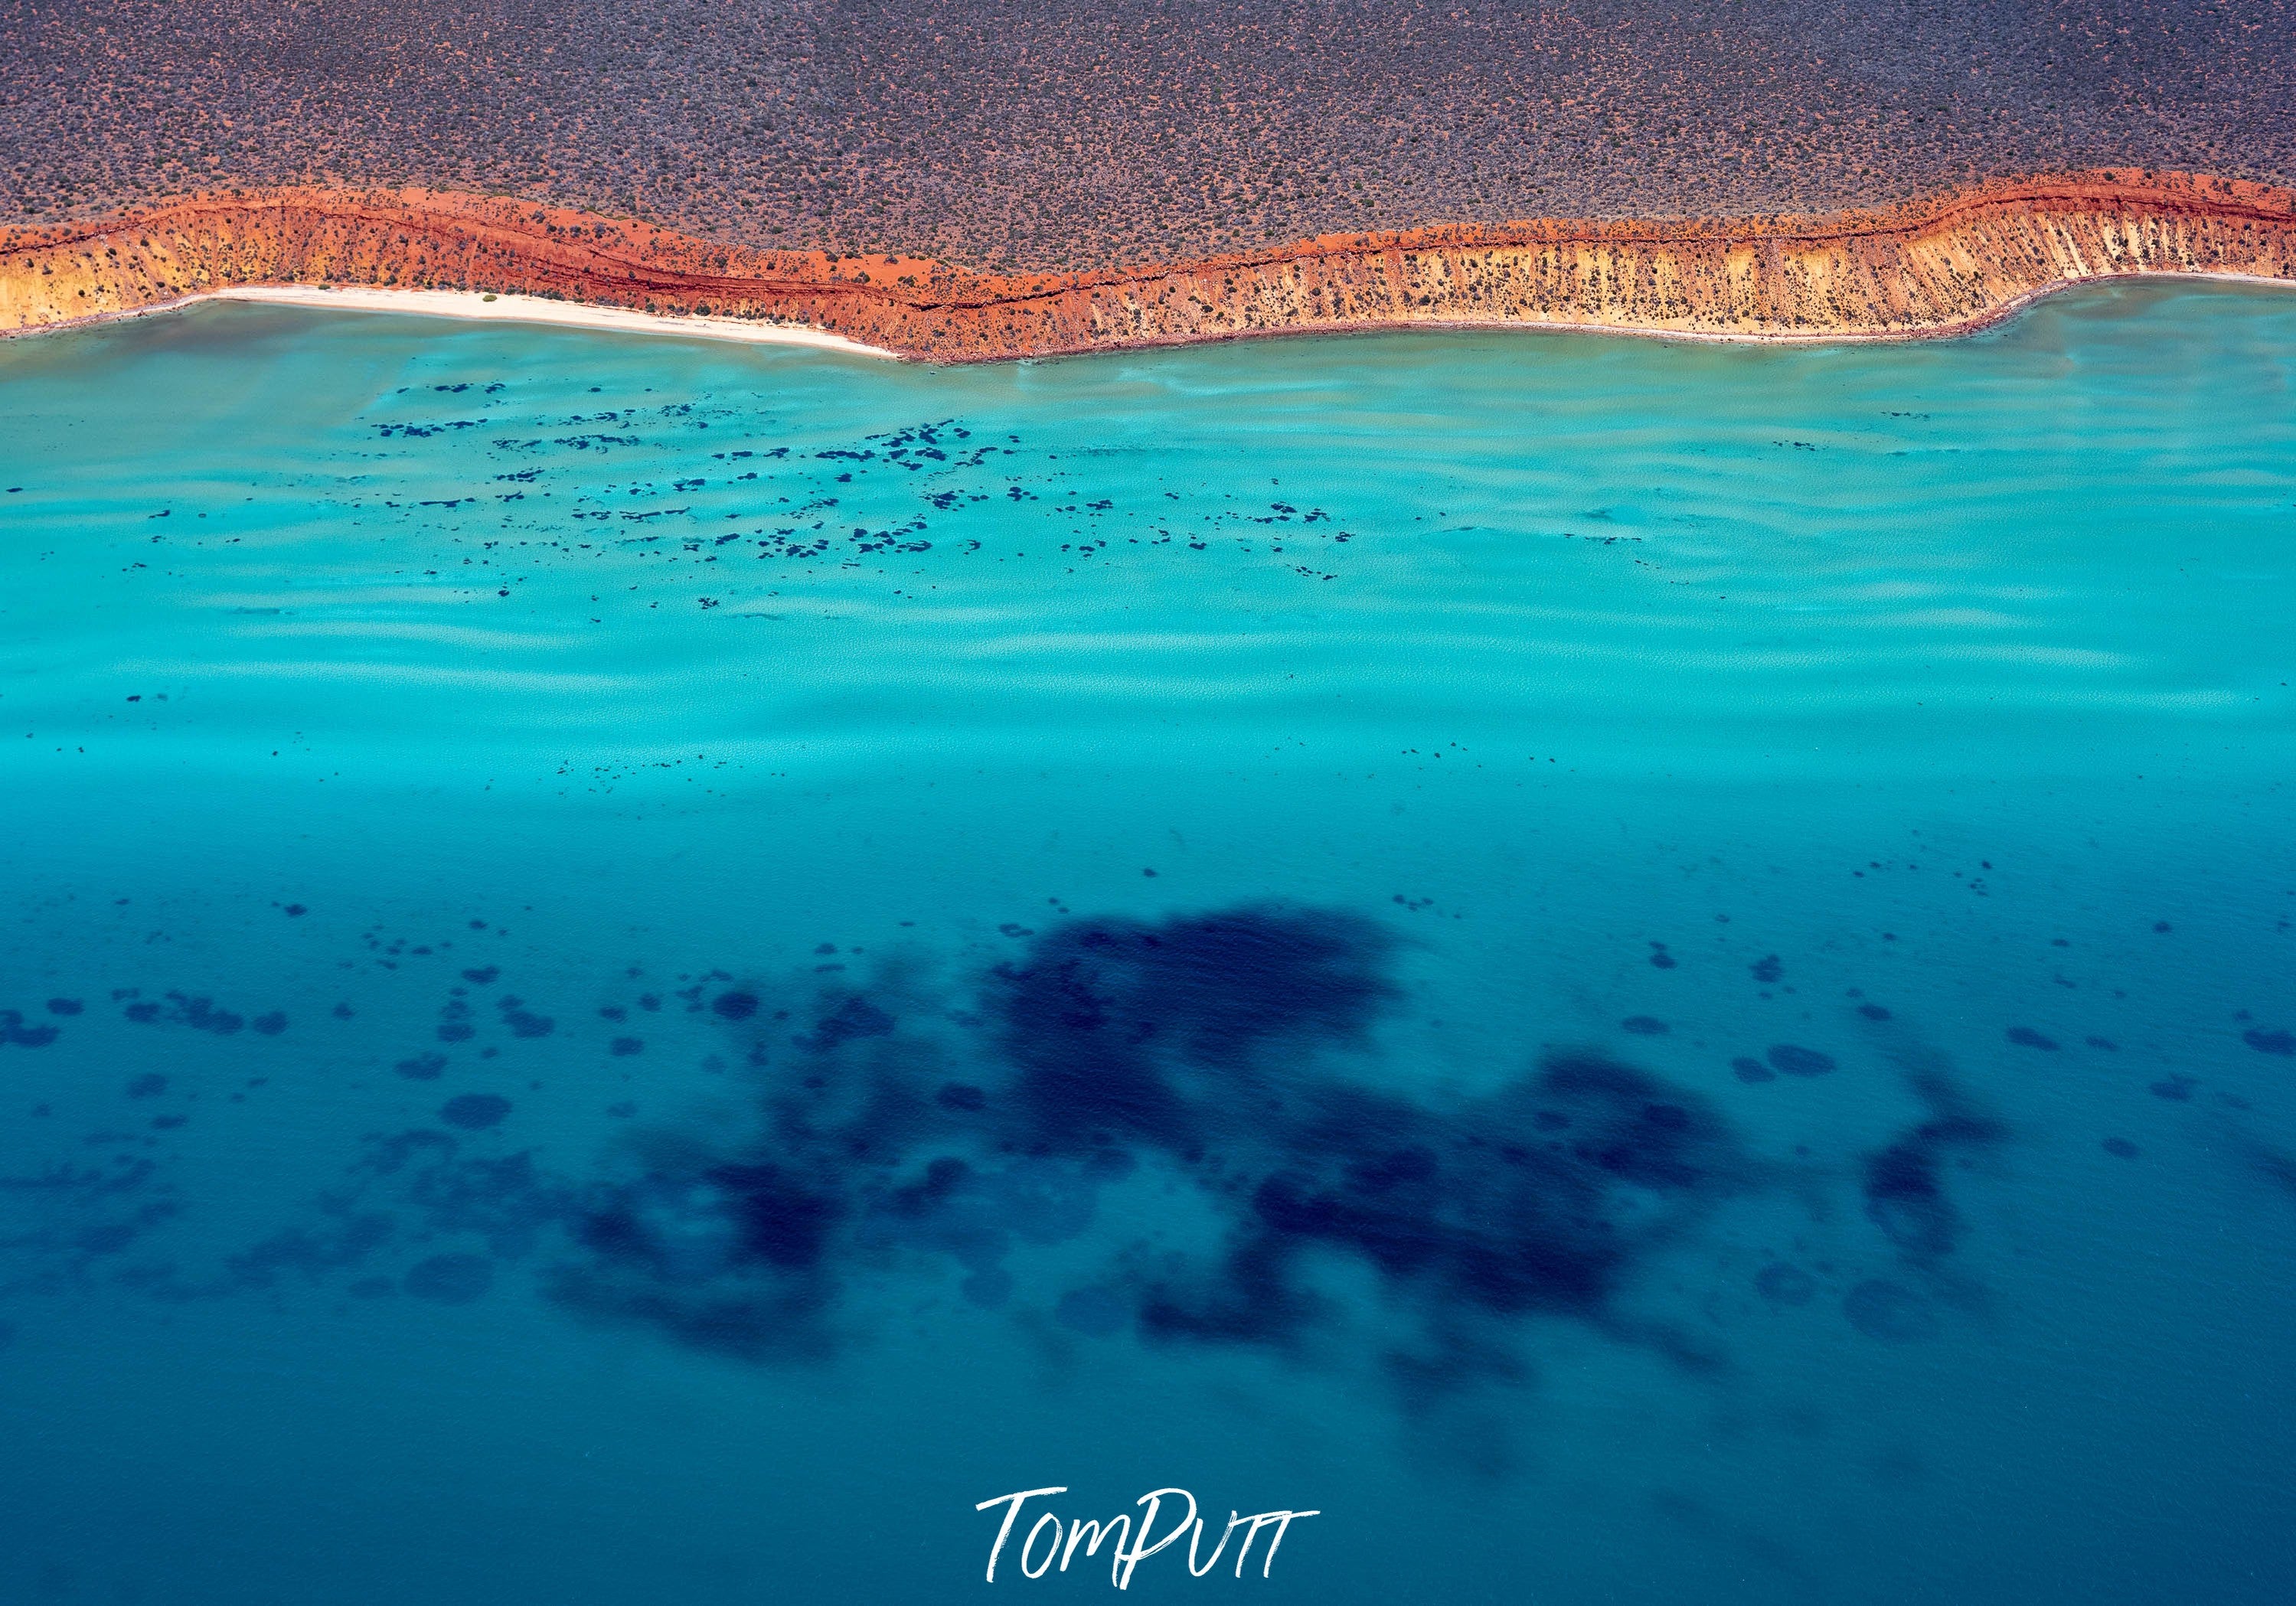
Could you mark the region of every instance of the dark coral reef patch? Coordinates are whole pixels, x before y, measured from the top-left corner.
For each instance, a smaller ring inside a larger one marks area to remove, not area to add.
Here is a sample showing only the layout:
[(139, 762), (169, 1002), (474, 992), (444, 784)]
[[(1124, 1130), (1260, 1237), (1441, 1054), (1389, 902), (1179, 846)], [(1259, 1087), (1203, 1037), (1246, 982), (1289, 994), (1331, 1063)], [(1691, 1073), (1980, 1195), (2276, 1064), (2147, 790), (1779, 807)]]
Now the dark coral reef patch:
[(1167, 919), (1074, 921), (1034, 937), (1023, 958), (996, 969), (965, 1011), (900, 990), (829, 993), (806, 1011), (719, 1011), (764, 1068), (759, 1128), (731, 1145), (690, 1131), (634, 1139), (632, 1174), (594, 1189), (578, 1213), (579, 1257), (557, 1274), (558, 1295), (582, 1308), (651, 1323), (694, 1345), (758, 1357), (818, 1356), (838, 1342), (840, 1301), (864, 1270), (936, 1257), (953, 1266), (975, 1304), (998, 1305), (1012, 1294), (1017, 1250), (1077, 1239), (1102, 1215), (1102, 1195), (1145, 1170), (1185, 1183), (1212, 1225), (1193, 1247), (1118, 1257), (1089, 1285), (1058, 1300), (1060, 1324), (1097, 1337), (1128, 1330), (1149, 1340), (1287, 1348), (1348, 1314), (1319, 1271), (1337, 1260), (1371, 1274), (1411, 1330), (1385, 1340), (1420, 1379), (1505, 1371), (1504, 1345), (1463, 1333), (1538, 1314), (1630, 1330), (1617, 1307), (1648, 1258), (1758, 1173), (1720, 1113), (1702, 1098), (1597, 1053), (1558, 1053), (1487, 1093), (1443, 1102), (1379, 1086), (1374, 1037), (1399, 991), (1390, 972), (1395, 945), (1382, 928), (1344, 914), (1264, 906)]

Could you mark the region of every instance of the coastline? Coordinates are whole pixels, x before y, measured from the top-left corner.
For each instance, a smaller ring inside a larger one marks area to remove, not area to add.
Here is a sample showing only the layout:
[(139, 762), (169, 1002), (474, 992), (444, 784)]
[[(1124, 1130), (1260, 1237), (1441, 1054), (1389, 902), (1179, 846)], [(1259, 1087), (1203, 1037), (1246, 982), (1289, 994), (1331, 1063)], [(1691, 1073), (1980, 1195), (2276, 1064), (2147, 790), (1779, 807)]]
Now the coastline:
[(0, 340), (33, 338), (176, 312), (219, 300), (447, 319), (525, 324), (665, 338), (804, 347), (880, 361), (934, 363), (942, 365), (1039, 361), (1280, 338), (1340, 338), (1406, 332), (1584, 335), (1736, 346), (1899, 343), (1963, 338), (1998, 324), (2042, 300), (2087, 285), (2122, 282), (2191, 282), (2296, 291), (2296, 279), (2250, 274), (2139, 271), (2053, 281), (1959, 324), (1910, 331), (1700, 332), (1612, 324), (1431, 319), (1346, 322), (1104, 343), (1062, 350), (957, 358), (921, 358), (808, 326), (757, 324), (693, 315), (647, 313), (492, 292), (301, 286), (235, 286), (204, 291), (164, 302), (26, 329), (0, 330)]
[(211, 301), (230, 301), (468, 321), (513, 323), (663, 337), (805, 347), (885, 361), (905, 361), (903, 354), (814, 327), (685, 315), (646, 313), (617, 307), (562, 301), (513, 293), (459, 290), (250, 284), (206, 289), (164, 301), (86, 315), (51, 324), (0, 330), (0, 340), (34, 338), (183, 311)]
[[(1037, 361), (1127, 351), (1152, 350), (1269, 339), (1363, 336), (1402, 332), (1587, 335), (1704, 345), (1746, 346), (1792, 346), (1893, 344), (1961, 339), (1996, 326), (2040, 301), (2091, 285), (2129, 282), (2198, 283), (2296, 291), (2296, 278), (2229, 272), (2141, 269), (2056, 280), (2027, 291), (1958, 323), (1899, 330), (1881, 329), (1698, 331), (1650, 325), (1585, 322), (1426, 318), (1307, 324), (1214, 334), (1106, 342), (1017, 356), (954, 359), (960, 362)], [(898, 360), (914, 360), (892, 352)]]
[(478, 321), (539, 324), (660, 336), (760, 344), (794, 345), (884, 360), (899, 360), (902, 354), (821, 329), (689, 315), (664, 315), (514, 294), (472, 291), (344, 288), (290, 285), (231, 286), (172, 304), (178, 307), (216, 299)]
[(1545, 218), (1503, 225), (1435, 225), (1398, 234), (1326, 236), (1252, 255), (1088, 274), (986, 274), (932, 260), (750, 250), (510, 200), (430, 192), (289, 192), (196, 196), (90, 223), (0, 231), (0, 334), (26, 334), (169, 309), (212, 297), (811, 347), (859, 356), (950, 363), (1046, 357), (1293, 333), (1334, 334), (1400, 329), (1531, 329), (1735, 343), (1892, 340), (1967, 334), (2059, 290), (2103, 279), (2164, 276), (2296, 284), (2296, 191), (2201, 176), (2112, 171), (1997, 183), (1891, 209), (1816, 217), (1640, 222)]

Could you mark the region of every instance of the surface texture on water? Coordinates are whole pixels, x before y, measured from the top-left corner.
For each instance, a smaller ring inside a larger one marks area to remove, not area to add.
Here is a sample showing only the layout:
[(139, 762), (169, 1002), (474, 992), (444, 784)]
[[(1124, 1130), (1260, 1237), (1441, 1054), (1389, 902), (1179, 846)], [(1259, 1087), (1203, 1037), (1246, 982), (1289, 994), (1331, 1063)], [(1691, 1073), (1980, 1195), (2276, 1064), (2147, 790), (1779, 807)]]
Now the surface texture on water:
[[(2291, 1589), (2296, 1130), (2290, 599), (2296, 592), (2296, 303), (2249, 291), (2145, 286), (2056, 299), (1978, 339), (1897, 348), (1750, 349), (1567, 338), (1362, 338), (939, 372), (793, 353), (230, 306), (0, 348), (0, 1599), (199, 1603), (971, 1599), (996, 1528), (975, 1501), (1058, 1484), (1062, 1515), (1108, 1517), (1168, 1483), (1226, 1512), (1306, 1507), (1272, 1571), (1189, 1578), (1178, 1547), (1141, 1563), (1134, 1591), (1331, 1601), (2281, 1601)], [(1002, 1563), (995, 1591), (1105, 1591), (1106, 1552), (1032, 1583)]]

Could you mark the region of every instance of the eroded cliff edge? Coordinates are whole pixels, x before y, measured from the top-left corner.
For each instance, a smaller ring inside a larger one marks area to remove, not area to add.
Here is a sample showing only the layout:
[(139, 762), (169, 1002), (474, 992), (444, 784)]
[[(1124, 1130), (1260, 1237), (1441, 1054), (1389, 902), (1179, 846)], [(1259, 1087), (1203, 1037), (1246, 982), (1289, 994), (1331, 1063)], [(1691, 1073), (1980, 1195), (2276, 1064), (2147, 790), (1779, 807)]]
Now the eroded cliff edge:
[(1582, 327), (1715, 337), (1905, 337), (1965, 330), (2056, 286), (2136, 273), (2241, 275), (2296, 283), (2296, 191), (2194, 175), (2108, 170), (2005, 182), (1891, 209), (1816, 217), (1631, 222), (1554, 220), (1323, 237), (1275, 251), (1090, 274), (991, 275), (922, 259), (758, 250), (715, 244), (645, 225), (486, 197), (433, 192), (268, 191), (207, 194), (159, 203), (109, 220), (0, 232), (0, 332), (20, 332), (159, 307), (224, 288), (283, 284), (491, 291), (640, 310), (808, 325), (926, 360), (982, 360), (1274, 333), (1417, 325)]

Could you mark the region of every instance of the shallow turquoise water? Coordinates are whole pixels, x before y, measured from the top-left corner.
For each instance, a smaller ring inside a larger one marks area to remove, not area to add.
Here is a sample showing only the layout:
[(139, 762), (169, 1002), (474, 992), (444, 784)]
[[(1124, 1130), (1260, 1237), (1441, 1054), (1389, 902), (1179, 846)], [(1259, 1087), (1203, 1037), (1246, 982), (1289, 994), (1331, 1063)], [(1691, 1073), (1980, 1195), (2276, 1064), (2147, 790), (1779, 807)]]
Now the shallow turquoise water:
[(1973, 340), (1888, 348), (1755, 350), (1569, 337), (1376, 337), (935, 372), (792, 352), (229, 305), (0, 349), (0, 1599), (219, 1602), (904, 1601), (1106, 1591), (1107, 1552), (1029, 1582), (976, 1502), (1049, 1485), (1061, 1517), (1109, 1517), (1168, 1484), (1226, 1513), (1303, 1508), (1268, 1576), (1188, 1577), (1181, 1545), (1140, 1562), (1134, 1594), (1394, 1601), (2259, 1602), (2288, 1598), (2296, 1504), (2296, 1074), (2290, 598), (2296, 595), (2296, 298), (2149, 285), (2063, 297)]

